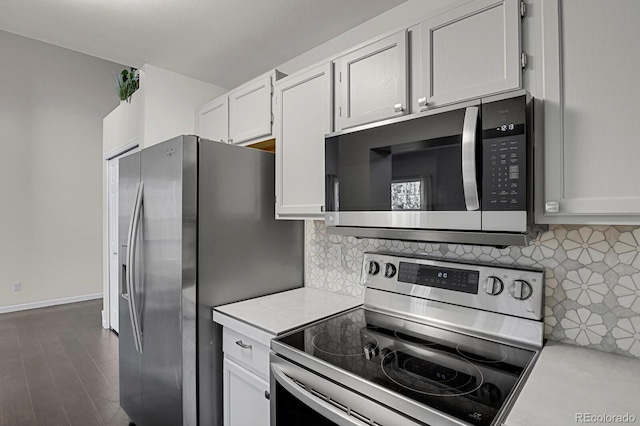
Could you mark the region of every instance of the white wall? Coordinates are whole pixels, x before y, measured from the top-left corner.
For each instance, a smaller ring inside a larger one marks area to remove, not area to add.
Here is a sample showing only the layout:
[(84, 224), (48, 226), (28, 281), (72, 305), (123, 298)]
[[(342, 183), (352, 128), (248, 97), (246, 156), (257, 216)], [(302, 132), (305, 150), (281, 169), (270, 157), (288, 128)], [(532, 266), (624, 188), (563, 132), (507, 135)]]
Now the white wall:
[(147, 64), (141, 68), (141, 86), (144, 86), (145, 93), (144, 98), (144, 147), (149, 146), (183, 134), (195, 134), (195, 108), (227, 92), (228, 90), (218, 86), (188, 77)]
[[(23, 304), (98, 294), (102, 289), (102, 240), (101, 229), (102, 207), (102, 118), (119, 103), (113, 77), (123, 66), (72, 51), (0, 31), (0, 143), (1, 149), (0, 161), (0, 312), (18, 308)], [(16, 281), (22, 282), (22, 292), (13, 292), (10, 285)]]
[(399, 30), (417, 23), (423, 19), (440, 13), (446, 10), (469, 1), (470, 0), (408, 0), (408, 1), (318, 46), (282, 64), (275, 68), (287, 74), (291, 74), (313, 64), (317, 63), (355, 46), (393, 30)]

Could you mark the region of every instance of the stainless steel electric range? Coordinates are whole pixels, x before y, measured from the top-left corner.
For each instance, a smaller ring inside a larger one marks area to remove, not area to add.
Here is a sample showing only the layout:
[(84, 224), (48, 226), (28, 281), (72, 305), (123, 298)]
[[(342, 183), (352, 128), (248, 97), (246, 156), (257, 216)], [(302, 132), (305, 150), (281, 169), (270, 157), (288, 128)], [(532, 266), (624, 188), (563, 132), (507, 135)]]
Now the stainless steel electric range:
[(503, 265), (453, 262), (418, 256), (409, 257), (387, 253), (365, 253), (360, 284), (366, 286), (363, 306), (273, 339), (271, 346), (271, 426), (323, 425), (368, 426), (463, 425), (499, 425), (506, 415), (536, 359), (543, 343), (543, 316), (544, 272), (536, 269), (507, 267)]

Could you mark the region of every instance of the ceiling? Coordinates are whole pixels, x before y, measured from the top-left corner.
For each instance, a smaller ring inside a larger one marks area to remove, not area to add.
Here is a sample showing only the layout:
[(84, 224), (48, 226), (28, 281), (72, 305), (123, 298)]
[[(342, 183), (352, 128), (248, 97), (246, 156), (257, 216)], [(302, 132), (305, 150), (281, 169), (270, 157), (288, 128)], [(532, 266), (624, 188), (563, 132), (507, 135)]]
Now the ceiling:
[(115, 62), (136, 67), (147, 63), (227, 88), (232, 88), (287, 61), (312, 48), (406, 1), (402, 0), (0, 0), (0, 29)]

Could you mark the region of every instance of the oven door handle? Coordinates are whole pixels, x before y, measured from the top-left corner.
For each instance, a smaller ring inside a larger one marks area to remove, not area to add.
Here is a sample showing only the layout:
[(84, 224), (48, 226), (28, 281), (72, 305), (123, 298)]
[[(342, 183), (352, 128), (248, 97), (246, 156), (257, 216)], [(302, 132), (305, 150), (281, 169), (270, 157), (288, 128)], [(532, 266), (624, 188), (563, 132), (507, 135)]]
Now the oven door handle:
[[(271, 364), (271, 371), (277, 382), (281, 385), (292, 395), (307, 406), (320, 414), (327, 419), (336, 424), (342, 426), (369, 426), (371, 425), (351, 416), (346, 412), (334, 406), (327, 401), (317, 396), (302, 388), (286, 375), (282, 369), (272, 361)], [(307, 386), (313, 387), (313, 383), (306, 383)], [(319, 378), (318, 380), (324, 380)]]
[(476, 148), (477, 130), (479, 110), (478, 106), (466, 107), (463, 126), (462, 143), (462, 164), (463, 186), (466, 209), (469, 211), (478, 210), (480, 207), (479, 202), (476, 165)]

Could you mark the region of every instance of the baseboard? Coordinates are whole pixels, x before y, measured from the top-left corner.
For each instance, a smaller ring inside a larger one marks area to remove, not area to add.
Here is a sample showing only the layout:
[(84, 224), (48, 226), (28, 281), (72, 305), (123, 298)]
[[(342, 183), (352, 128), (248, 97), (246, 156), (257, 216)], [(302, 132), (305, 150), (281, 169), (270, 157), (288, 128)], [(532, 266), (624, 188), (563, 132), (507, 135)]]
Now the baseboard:
[(0, 313), (6, 313), (26, 310), (59, 305), (78, 302), (99, 299), (103, 298), (103, 292), (99, 293), (77, 296), (36, 302), (32, 302), (23, 304), (0, 307)]

